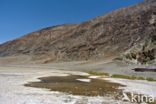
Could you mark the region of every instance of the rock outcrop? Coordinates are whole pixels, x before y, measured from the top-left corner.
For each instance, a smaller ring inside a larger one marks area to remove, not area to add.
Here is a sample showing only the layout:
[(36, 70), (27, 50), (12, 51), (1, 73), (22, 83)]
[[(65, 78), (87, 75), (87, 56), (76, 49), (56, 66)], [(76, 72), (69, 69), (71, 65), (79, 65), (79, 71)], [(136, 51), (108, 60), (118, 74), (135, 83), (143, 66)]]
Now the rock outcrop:
[(155, 64), (156, 66), (156, 34), (155, 34), (156, 32), (146, 37), (145, 38), (145, 39), (138, 44), (127, 51), (125, 52), (124, 56), (124, 60), (128, 62), (140, 64)]

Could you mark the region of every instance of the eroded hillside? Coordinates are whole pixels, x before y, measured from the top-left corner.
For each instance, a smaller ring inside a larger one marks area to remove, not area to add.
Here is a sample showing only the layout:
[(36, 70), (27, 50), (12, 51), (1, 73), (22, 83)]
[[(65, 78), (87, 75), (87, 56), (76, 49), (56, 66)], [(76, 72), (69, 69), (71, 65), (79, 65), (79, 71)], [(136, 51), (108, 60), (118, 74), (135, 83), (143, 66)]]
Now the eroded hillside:
[[(156, 54), (155, 36), (156, 34), (156, 4), (155, 0), (146, 0), (146, 1), (136, 5), (125, 8), (122, 8), (116, 11), (110, 13), (106, 15), (99, 16), (92, 20), (83, 23), (75, 24), (68, 24), (57, 26), (46, 28), (29, 34), (22, 37), (6, 43), (0, 45), (0, 57), (12, 56), (16, 56), (27, 55), (32, 57), (32, 60), (36, 60), (45, 59), (43, 63), (47, 63), (55, 61), (65, 61), (84, 60), (102, 58), (110, 56), (114, 56), (116, 57), (124, 55), (128, 53), (129, 55), (123, 58), (134, 63), (148, 63), (155, 64)], [(135, 47), (139, 46), (139, 44), (146, 44), (141, 47), (137, 52), (133, 52)], [(144, 54), (144, 52), (150, 54), (150, 56)], [(145, 59), (140, 59), (140, 57), (143, 58)], [(152, 48), (148, 48), (152, 46)], [(131, 54), (135, 54), (134, 56)]]

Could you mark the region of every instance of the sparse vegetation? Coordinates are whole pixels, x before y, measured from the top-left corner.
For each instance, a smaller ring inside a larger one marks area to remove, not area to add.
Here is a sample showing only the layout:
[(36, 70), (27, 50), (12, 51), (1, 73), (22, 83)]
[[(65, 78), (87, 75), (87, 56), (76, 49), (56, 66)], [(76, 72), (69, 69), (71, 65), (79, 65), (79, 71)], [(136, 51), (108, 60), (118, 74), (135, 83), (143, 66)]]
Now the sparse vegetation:
[(138, 78), (134, 76), (128, 76), (115, 74), (110, 77), (116, 78), (120, 78), (127, 79), (136, 80)]
[(129, 76), (116, 74), (112, 75), (112, 76), (108, 73), (103, 73), (91, 71), (84, 71), (87, 72), (89, 74), (94, 75), (101, 76), (105, 75), (103, 76), (109, 76), (113, 78), (120, 78), (124, 79), (137, 80), (143, 80), (152, 81), (156, 81), (155, 79), (151, 78), (137, 77), (133, 76)]
[(137, 80), (145, 80), (145, 78), (143, 77), (138, 77)]
[(155, 79), (151, 78), (146, 78), (146, 79), (143, 77), (128, 76), (115, 74), (110, 77), (115, 78), (120, 78), (134, 80), (143, 80), (152, 81), (156, 81)]
[(147, 81), (156, 81), (155, 79), (148, 77), (150, 78), (146, 78)]
[(109, 73), (102, 73), (91, 71), (86, 71), (87, 73), (92, 75), (96, 75), (101, 76), (99, 75), (103, 76), (101, 75), (109, 76)]

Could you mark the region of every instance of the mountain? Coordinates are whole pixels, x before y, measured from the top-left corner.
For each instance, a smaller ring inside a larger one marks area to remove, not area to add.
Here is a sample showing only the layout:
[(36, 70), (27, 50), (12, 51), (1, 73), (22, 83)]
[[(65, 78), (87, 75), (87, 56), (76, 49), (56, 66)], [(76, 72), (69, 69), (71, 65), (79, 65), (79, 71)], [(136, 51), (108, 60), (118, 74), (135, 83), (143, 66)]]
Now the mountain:
[(44, 59), (43, 63), (47, 63), (55, 61), (70, 61), (85, 60), (103, 58), (111, 56), (118, 57), (128, 62), (143, 64), (156, 64), (156, 0), (145, 0), (147, 1), (128, 7), (119, 9), (108, 14), (97, 17), (95, 19), (87, 21), (83, 23), (75, 24), (66, 24), (42, 29), (19, 38), (5, 43), (0, 45), (0, 57), (7, 57), (14, 56), (19, 57), (23, 55), (31, 56), (32, 60), (39, 60)]

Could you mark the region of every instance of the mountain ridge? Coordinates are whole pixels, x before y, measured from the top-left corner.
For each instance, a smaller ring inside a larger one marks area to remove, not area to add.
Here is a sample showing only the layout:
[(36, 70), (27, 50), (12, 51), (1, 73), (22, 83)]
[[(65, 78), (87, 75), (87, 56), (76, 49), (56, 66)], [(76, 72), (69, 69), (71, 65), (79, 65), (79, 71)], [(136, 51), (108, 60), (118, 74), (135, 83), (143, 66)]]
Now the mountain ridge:
[[(155, 33), (156, 27), (156, 2), (153, 0), (145, 0), (147, 1), (126, 8), (122, 8), (105, 15), (99, 16), (93, 19), (82, 23), (74, 24), (67, 24), (50, 27), (42, 29), (19, 38), (5, 43), (0, 45), (0, 57), (9, 56), (13, 56), (26, 55), (31, 56), (36, 58), (43, 57), (47, 60), (42, 63), (57, 61), (64, 61), (83, 60), (96, 59), (111, 56), (120, 56), (124, 59), (127, 60), (125, 52), (141, 42), (145, 40), (146, 37), (150, 35), (155, 36), (156, 32)], [(152, 60), (143, 61), (136, 59), (136, 63), (147, 63)], [(155, 52), (155, 46), (152, 47)], [(155, 60), (153, 63), (155, 64)]]

